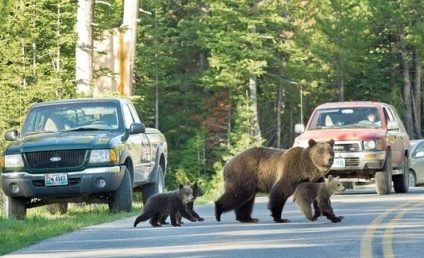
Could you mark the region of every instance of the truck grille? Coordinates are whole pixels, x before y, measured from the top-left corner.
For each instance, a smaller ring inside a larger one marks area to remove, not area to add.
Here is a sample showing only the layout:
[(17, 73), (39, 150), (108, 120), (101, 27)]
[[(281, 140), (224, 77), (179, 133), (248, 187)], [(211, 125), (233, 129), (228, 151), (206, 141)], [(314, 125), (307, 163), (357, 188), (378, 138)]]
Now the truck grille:
[(85, 159), (86, 154), (86, 150), (58, 150), (54, 151), (32, 152), (25, 153), (26, 159), (30, 169), (40, 169), (63, 168), (69, 168), (82, 166)]
[(337, 152), (355, 152), (360, 150), (360, 147), (358, 143), (348, 143), (346, 144), (335, 144), (333, 147), (334, 151)]

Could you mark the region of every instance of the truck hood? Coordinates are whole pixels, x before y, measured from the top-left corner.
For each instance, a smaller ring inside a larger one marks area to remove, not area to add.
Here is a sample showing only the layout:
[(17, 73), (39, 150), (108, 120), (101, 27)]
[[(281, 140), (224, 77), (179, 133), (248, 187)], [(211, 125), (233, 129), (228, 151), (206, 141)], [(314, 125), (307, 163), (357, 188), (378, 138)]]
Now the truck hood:
[(295, 140), (293, 146), (298, 146), (307, 147), (309, 139), (313, 139), (316, 141), (327, 141), (331, 139), (337, 142), (338, 141), (373, 140), (381, 139), (385, 134), (385, 130), (379, 128), (375, 129), (361, 128), (355, 128), (343, 129), (337, 128), (339, 129), (324, 129), (310, 130), (306, 131), (298, 136)]
[(7, 149), (8, 154), (27, 152), (54, 150), (75, 149), (90, 149), (97, 148), (95, 149), (108, 148), (112, 138), (117, 136), (118, 132), (105, 131), (100, 133), (99, 131), (70, 131), (68, 132), (40, 133), (25, 136), (12, 143)]

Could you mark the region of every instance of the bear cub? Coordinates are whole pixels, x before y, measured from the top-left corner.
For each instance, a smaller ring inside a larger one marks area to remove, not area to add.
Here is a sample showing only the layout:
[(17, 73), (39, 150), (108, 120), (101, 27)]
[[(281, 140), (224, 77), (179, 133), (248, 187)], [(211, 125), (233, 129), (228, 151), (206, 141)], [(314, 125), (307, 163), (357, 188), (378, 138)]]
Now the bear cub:
[[(204, 221), (204, 218), (199, 216), (194, 210), (194, 202), (198, 196), (199, 197), (200, 197), (204, 195), (204, 191), (198, 182), (197, 182), (190, 184), (190, 186), (192, 188), (193, 194), (193, 199), (187, 203), (188, 210), (194, 218), (196, 218), (197, 221)], [(169, 224), (166, 220), (168, 216), (168, 214), (167, 214), (163, 216), (161, 222), (162, 225), (167, 224)], [(177, 214), (177, 223), (179, 224), (183, 224), (183, 222), (181, 220), (182, 218), (180, 214)]]
[(134, 223), (134, 228), (139, 223), (150, 219), (150, 224), (155, 227), (159, 227), (163, 225), (161, 223), (163, 216), (170, 214), (171, 224), (174, 226), (181, 226), (181, 224), (177, 222), (178, 216), (182, 216), (187, 219), (193, 222), (196, 220), (189, 211), (187, 204), (193, 199), (193, 191), (191, 186), (184, 186), (180, 183), (179, 189), (171, 192), (161, 193), (156, 194), (150, 197), (147, 201), (144, 207), (141, 215), (137, 217)]
[[(293, 202), (297, 202), (296, 203), (307, 219), (311, 221), (315, 221), (321, 215), (325, 216), (334, 223), (340, 222), (343, 218), (343, 216), (336, 216), (333, 211), (330, 200), (330, 198), (334, 193), (345, 190), (341, 183), (338, 177), (334, 178), (333, 176), (329, 175), (325, 182), (317, 183), (319, 182), (305, 182), (298, 185), (293, 195)], [(312, 215), (312, 204), (315, 210), (314, 215)]]

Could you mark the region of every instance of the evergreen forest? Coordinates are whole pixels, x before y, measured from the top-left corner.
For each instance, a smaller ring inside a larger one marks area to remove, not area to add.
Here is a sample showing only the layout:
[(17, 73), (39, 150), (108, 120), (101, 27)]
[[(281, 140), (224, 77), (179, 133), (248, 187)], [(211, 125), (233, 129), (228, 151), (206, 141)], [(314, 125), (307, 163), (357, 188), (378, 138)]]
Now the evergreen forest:
[[(422, 122), (422, 69), (424, 50), (424, 10), (421, 0), (158, 0), (138, 0), (141, 11), (138, 18), (136, 54), (132, 97), (142, 120), (147, 126), (159, 128), (166, 136), (169, 147), (168, 171), (166, 179), (167, 187), (171, 189), (181, 182), (201, 180), (210, 191), (222, 185), (221, 176), (223, 163), (236, 153), (250, 146), (259, 145), (288, 149), (294, 141), (294, 124), (306, 122), (315, 106), (324, 102), (337, 101), (368, 100), (385, 102), (394, 105), (400, 113), (411, 139), (422, 138)], [(36, 102), (58, 99), (81, 97), (76, 89), (75, 66), (76, 22), (78, 0), (0, 0), (0, 132), (13, 128), (19, 128), (30, 105)], [(93, 38), (100, 37), (103, 31), (119, 27), (122, 23), (123, 1), (119, 0), (94, 1)], [(0, 149), (7, 145), (1, 136)], [(103, 71), (94, 71), (94, 76), (99, 76)]]

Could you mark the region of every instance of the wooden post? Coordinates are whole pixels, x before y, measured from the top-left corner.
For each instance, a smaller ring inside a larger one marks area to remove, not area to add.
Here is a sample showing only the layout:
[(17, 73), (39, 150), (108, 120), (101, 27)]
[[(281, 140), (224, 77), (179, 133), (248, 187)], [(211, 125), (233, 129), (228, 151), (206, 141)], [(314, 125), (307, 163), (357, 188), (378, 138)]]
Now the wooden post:
[(139, 0), (125, 0), (124, 5), (123, 23), (121, 27), (122, 27), (123, 31), (123, 36), (122, 41), (120, 38), (120, 51), (122, 51), (119, 58), (120, 62), (120, 73), (119, 92), (123, 95), (128, 96), (132, 96), (133, 83), (134, 71), (135, 57), (136, 41), (137, 21), (139, 9)]
[(91, 96), (91, 87), (93, 75), (93, 47), (92, 26), (94, 10), (94, 0), (78, 0), (77, 19), (76, 30), (77, 34), (76, 53), (76, 82), (77, 92), (83, 95), (87, 96)]

